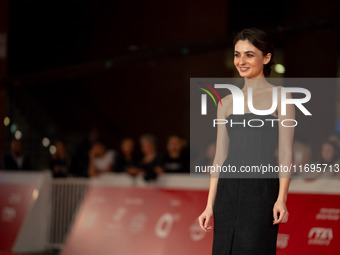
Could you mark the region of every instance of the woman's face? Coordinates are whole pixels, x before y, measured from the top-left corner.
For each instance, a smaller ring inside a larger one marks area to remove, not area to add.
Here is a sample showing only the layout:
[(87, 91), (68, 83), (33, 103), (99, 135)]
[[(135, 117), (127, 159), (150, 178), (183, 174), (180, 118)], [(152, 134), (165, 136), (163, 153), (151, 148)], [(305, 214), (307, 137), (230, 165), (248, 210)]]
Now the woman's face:
[(263, 69), (263, 65), (267, 64), (270, 60), (271, 54), (269, 53), (265, 56), (263, 56), (263, 53), (247, 40), (240, 40), (235, 44), (234, 55), (234, 64), (239, 73), (241, 77), (248, 78), (264, 78)]

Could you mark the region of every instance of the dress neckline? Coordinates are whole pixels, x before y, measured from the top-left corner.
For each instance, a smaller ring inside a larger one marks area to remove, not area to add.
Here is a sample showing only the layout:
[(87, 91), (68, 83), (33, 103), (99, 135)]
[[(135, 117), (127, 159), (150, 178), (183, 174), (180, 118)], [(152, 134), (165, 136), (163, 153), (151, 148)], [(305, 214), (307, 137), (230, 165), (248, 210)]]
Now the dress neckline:
[[(261, 115), (257, 115), (253, 113), (249, 112), (243, 114), (244, 115), (251, 114), (257, 116), (255, 117), (259, 117), (262, 116), (260, 117), (265, 116), (271, 116), (277, 119), (278, 119), (278, 117), (272, 114)], [(230, 114), (229, 115), (226, 119), (228, 119), (232, 116), (242, 116), (242, 114), (241, 115), (237, 115), (232, 113)]]

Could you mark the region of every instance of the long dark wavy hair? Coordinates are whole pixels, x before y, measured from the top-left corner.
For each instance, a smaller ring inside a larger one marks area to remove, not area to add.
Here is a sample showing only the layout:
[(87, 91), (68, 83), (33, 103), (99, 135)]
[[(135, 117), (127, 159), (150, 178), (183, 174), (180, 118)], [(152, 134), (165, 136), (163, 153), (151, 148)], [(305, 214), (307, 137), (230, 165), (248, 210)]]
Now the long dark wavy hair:
[(235, 38), (234, 36), (233, 47), (234, 47), (239, 40), (247, 40), (263, 53), (263, 56), (268, 55), (266, 54), (271, 53), (271, 58), (268, 64), (264, 65), (263, 70), (263, 72), (265, 77), (269, 77), (271, 73), (271, 68), (274, 63), (273, 59), (274, 57), (274, 48), (272, 40), (270, 36), (265, 32), (257, 28), (247, 28), (249, 29), (244, 29), (236, 34)]

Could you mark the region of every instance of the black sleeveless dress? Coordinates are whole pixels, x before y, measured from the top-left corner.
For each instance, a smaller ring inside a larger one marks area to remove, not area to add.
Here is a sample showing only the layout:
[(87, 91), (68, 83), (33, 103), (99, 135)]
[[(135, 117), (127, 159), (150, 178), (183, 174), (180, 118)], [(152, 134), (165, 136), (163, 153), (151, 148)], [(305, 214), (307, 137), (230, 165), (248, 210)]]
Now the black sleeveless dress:
[[(249, 173), (239, 172), (243, 165), (243, 172), (246, 166), (273, 166), (277, 165), (274, 159), (274, 152), (278, 143), (278, 118), (272, 115), (259, 116), (248, 112), (244, 115), (230, 115), (228, 118), (227, 128), (229, 139), (229, 147), (228, 156), (223, 166), (234, 166), (238, 172), (232, 173), (221, 171), (217, 186), (217, 191), (213, 210), (214, 216), (213, 244), (212, 251), (212, 255), (272, 255), (276, 254), (276, 244), (278, 229), (278, 224), (273, 225), (273, 207), (277, 199), (279, 188), (279, 183), (278, 174)], [(229, 122), (239, 123), (231, 126)], [(245, 127), (241, 123), (246, 123)]]

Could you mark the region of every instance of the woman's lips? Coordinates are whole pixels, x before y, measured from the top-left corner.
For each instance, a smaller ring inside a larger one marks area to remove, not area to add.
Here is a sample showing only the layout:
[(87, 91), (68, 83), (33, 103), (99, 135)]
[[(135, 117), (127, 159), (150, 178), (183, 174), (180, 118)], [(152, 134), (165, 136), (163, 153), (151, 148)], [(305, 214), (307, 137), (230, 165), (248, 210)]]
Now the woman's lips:
[(240, 67), (240, 71), (243, 72), (244, 72), (248, 71), (250, 67)]

